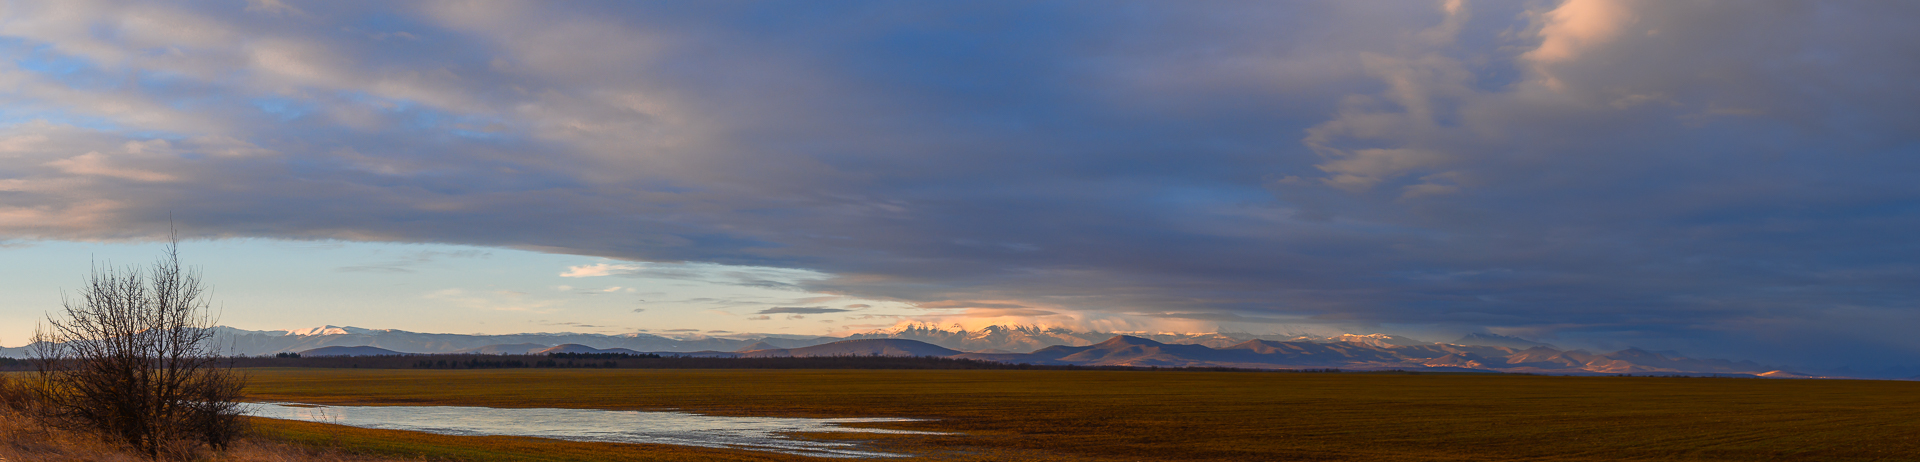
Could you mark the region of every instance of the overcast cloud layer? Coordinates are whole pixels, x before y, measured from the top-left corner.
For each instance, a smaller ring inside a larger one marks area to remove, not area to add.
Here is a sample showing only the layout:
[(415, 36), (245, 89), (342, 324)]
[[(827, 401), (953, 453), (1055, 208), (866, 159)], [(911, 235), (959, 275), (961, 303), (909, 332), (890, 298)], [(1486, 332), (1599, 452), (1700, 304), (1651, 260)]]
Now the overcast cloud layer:
[[(0, 238), (22, 240), (153, 239), (171, 218), (191, 237), (255, 237), (475, 244), (646, 261), (681, 261), (807, 269), (834, 275), (804, 289), (1052, 323), (1110, 317), (1245, 327), (1272, 324), (1453, 333), (1479, 331), (1818, 366), (1920, 366), (1920, 239), (1920, 113), (1919, 4), (1906, 2), (1674, 1), (1146, 2), (276, 2), (177, 4), (72, 1), (6, 4), (0, 17)], [(764, 313), (823, 313), (831, 307), (778, 307)]]

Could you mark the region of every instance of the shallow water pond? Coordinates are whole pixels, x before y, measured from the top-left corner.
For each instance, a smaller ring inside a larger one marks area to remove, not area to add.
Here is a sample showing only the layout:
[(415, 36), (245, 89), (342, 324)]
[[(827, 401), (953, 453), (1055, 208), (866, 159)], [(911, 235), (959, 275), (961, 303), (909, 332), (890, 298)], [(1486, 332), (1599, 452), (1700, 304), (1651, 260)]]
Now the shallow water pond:
[(735, 417), (711, 416), (680, 412), (537, 408), (524, 409), (446, 406), (320, 406), (290, 403), (243, 403), (250, 416), (318, 422), (366, 428), (415, 431), (451, 435), (482, 436), (529, 436), (573, 441), (664, 444), (763, 451), (820, 457), (857, 458), (906, 456), (867, 449), (854, 442), (795, 439), (788, 436), (797, 432), (822, 432), (931, 435), (943, 433), (841, 426), (847, 423), (898, 422), (918, 420), (897, 418), (831, 418)]

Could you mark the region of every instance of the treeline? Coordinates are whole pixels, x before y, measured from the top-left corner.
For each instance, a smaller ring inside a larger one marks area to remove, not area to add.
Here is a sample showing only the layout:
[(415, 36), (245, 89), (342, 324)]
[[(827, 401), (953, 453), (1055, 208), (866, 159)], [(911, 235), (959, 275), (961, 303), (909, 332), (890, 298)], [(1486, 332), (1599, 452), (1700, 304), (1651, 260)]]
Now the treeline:
[(471, 358), (466, 360), (424, 359), (414, 362), (411, 368), (422, 369), (482, 369), (505, 368), (614, 368), (618, 367), (618, 363), (612, 360), (600, 361), (578, 361), (570, 359), (564, 361), (552, 358), (534, 361), (530, 363), (522, 360), (484, 360)]
[(645, 369), (893, 369), (916, 370), (1146, 370), (1221, 372), (1341, 372), (1337, 369), (1252, 369), (1213, 367), (1188, 368), (1014, 364), (970, 359), (933, 357), (847, 356), (744, 358), (643, 355), (608, 355), (601, 358), (570, 358), (560, 355), (492, 355), (447, 354), (433, 355), (334, 357), (252, 357), (227, 359), (235, 367), (296, 367), (321, 368), (425, 369), (598, 368)]
[(660, 358), (662, 355), (650, 353), (635, 354), (621, 353), (549, 353), (547, 357), (558, 359), (616, 359), (639, 358)]

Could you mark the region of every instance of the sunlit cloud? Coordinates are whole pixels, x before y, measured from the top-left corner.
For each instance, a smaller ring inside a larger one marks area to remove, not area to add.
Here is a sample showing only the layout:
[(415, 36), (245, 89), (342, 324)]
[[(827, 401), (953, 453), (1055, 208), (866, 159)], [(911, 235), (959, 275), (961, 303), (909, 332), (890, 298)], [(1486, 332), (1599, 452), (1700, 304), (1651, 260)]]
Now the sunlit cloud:
[(579, 278), (608, 276), (617, 272), (632, 271), (640, 268), (634, 265), (603, 263), (598, 264), (574, 266), (568, 268), (568, 270), (560, 274), (561, 277)]
[(914, 305), (921, 308), (935, 309), (952, 308), (1024, 308), (1027, 306), (1021, 304), (1000, 302), (974, 301), (944, 300), (943, 301), (927, 302)]
[(844, 312), (852, 310), (845, 309), (822, 307), (773, 307), (758, 311), (757, 314), (778, 314), (782, 313), (803, 314), (818, 314)]

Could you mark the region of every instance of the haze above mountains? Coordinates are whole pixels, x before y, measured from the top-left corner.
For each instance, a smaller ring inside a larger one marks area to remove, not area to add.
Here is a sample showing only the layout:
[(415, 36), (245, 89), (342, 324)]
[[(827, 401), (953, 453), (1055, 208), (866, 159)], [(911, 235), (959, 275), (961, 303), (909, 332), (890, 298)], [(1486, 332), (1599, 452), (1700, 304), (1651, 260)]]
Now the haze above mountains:
[[(1349, 334), (1327, 337), (1202, 333), (1119, 334), (1024, 326), (992, 326), (977, 330), (948, 330), (922, 325), (911, 326), (839, 337), (760, 336), (675, 338), (643, 333), (620, 335), (557, 333), (497, 335), (440, 334), (330, 326), (295, 330), (253, 331), (219, 327), (218, 338), (230, 355), (256, 356), (292, 352), (315, 356), (417, 354), (659, 353), (730, 357), (833, 356), (859, 355), (952, 357), (1002, 362), (1051, 365), (1161, 367), (1219, 367), (1283, 369), (1482, 371), (1558, 374), (1704, 374), (1773, 377), (1815, 377), (1749, 361), (1689, 358), (1674, 352), (1652, 352), (1634, 348), (1607, 353), (1560, 349), (1550, 344), (1494, 334), (1471, 334), (1450, 342), (1428, 342), (1387, 334)], [(1908, 374), (1854, 374), (1879, 378), (1906, 378)], [(25, 356), (25, 347), (0, 351), (8, 356)]]

